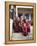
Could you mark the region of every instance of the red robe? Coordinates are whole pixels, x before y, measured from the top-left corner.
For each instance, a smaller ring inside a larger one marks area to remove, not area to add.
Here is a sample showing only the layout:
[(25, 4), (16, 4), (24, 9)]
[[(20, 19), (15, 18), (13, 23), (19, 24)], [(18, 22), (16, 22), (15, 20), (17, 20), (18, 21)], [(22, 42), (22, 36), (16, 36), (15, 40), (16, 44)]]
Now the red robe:
[(22, 28), (24, 33), (26, 33), (30, 32), (30, 27), (28, 23), (24, 23)]

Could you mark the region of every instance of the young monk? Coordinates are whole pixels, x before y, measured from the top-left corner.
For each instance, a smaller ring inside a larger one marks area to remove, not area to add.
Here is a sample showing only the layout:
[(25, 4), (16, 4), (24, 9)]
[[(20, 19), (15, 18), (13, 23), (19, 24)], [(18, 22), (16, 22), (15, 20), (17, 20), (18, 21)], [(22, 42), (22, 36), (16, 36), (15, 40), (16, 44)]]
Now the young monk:
[(28, 23), (27, 23), (25, 19), (24, 18), (22, 25), (23, 33), (26, 37), (27, 36), (29, 31), (30, 31), (30, 27)]

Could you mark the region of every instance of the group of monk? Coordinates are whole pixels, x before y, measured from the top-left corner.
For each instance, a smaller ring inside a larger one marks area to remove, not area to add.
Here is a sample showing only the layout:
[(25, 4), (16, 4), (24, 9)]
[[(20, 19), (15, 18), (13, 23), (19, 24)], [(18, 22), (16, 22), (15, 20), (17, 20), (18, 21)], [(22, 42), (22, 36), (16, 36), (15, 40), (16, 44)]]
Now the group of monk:
[(30, 24), (26, 19), (21, 16), (16, 18), (16, 17), (15, 15), (13, 21), (14, 19), (13, 24), (13, 26), (14, 32), (19, 33), (20, 32), (24, 34), (26, 36), (30, 31)]

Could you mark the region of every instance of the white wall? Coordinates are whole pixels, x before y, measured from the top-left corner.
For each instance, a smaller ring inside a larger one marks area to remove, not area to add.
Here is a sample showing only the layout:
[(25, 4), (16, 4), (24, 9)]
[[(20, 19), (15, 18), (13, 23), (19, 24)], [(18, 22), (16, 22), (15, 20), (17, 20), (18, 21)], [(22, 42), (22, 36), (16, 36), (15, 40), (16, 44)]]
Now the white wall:
[[(0, 0), (0, 46), (5, 46), (5, 2), (4, 2), (5, 0)], [(12, 45), (12, 44), (11, 45), (6, 45), (6, 46), (37, 46), (37, 43), (30, 43), (30, 44), (29, 43), (28, 44), (17, 44), (15, 45), (14, 44)], [(12, 1), (17, 1), (18, 2), (19, 1), (19, 2), (34, 2), (37, 3), (37, 0), (12, 0)], [(7, 0), (6, 0), (7, 1)], [(37, 16), (36, 16), (37, 17)], [(37, 31), (36, 31), (37, 32)]]

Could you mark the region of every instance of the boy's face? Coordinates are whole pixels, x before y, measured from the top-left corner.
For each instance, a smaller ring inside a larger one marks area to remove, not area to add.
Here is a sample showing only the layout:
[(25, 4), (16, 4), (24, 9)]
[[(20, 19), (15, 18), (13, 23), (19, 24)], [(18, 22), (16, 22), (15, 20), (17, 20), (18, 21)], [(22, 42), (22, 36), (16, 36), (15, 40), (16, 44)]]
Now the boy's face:
[(20, 20), (19, 16), (18, 18), (17, 18), (19, 22)]
[(21, 22), (23, 20), (23, 16), (21, 16)]
[(28, 19), (26, 19), (26, 22), (28, 22)]

